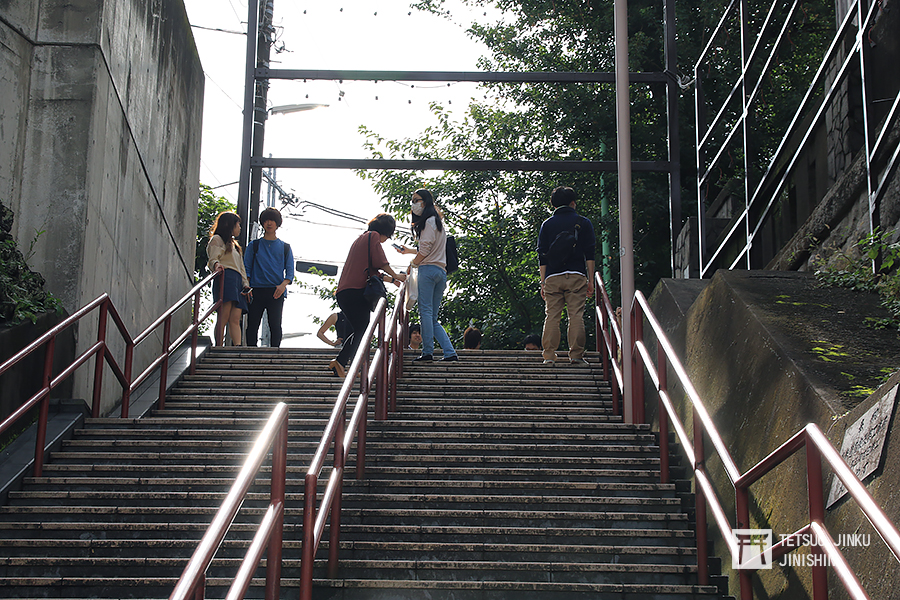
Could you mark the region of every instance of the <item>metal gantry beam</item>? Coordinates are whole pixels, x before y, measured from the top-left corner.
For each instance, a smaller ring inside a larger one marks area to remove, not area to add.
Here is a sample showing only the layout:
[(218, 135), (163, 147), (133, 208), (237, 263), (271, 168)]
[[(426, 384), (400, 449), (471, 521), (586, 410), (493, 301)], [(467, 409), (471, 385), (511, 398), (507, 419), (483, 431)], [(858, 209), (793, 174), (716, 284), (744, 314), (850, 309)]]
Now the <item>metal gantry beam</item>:
[[(629, 152), (627, 169), (629, 184), (631, 171), (668, 173), (670, 184), (670, 239), (674, 241), (681, 226), (680, 206), (672, 206), (673, 199), (680, 198), (680, 163), (677, 150), (677, 119), (673, 119), (677, 112), (673, 110), (678, 93), (673, 87), (678, 86), (671, 73), (629, 73), (626, 66), (616, 65), (616, 72), (511, 72), (335, 70), (272, 69), (257, 64), (257, 57), (260, 53), (255, 36), (248, 34), (244, 114), (244, 132), (238, 198), (238, 214), (246, 221), (251, 213), (249, 203), (259, 196), (260, 177), (256, 174), (265, 168), (365, 169), (479, 171), (607, 172), (617, 172), (622, 177), (621, 155), (617, 161), (507, 161), (485, 160), (423, 160), (264, 158), (261, 143), (263, 129), (254, 122), (253, 90), (259, 80), (315, 80), (402, 81), (497, 83), (540, 83), (569, 84), (588, 83), (613, 84), (627, 88), (629, 84), (666, 84), (669, 101), (669, 118), (668, 135), (669, 161), (631, 161)], [(674, 10), (668, 6), (665, 17), (667, 30), (666, 41), (667, 65), (674, 64), (674, 33)], [(259, 27), (259, 0), (250, 0), (248, 8), (248, 32), (257, 31)], [(625, 4), (617, 3), (616, 11)]]
[[(250, 160), (251, 167), (268, 168), (292, 168), (374, 170), (409, 170), (422, 171), (435, 170), (458, 171), (532, 171), (555, 172), (618, 172), (618, 161), (521, 161), (499, 160), (414, 160), (392, 159), (321, 159), (299, 158), (266, 158), (258, 157)], [(644, 172), (664, 172), (668, 170), (669, 162), (665, 161), (632, 161), (632, 170)]]

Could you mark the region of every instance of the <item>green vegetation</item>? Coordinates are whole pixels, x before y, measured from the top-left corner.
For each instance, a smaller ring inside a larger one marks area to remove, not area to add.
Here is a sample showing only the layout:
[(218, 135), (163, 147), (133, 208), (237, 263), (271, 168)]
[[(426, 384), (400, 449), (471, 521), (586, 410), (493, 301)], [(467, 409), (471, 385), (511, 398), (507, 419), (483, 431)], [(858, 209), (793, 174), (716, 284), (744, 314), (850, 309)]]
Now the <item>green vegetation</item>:
[(236, 211), (236, 206), (225, 198), (216, 196), (210, 186), (200, 183), (200, 195), (198, 205), (197, 236), (197, 241), (195, 263), (195, 275), (197, 282), (211, 273), (207, 269), (208, 256), (206, 250), (209, 239), (209, 232), (219, 214), (224, 211)]
[(816, 271), (816, 276), (822, 283), (853, 290), (880, 294), (882, 305), (890, 312), (890, 317), (866, 317), (864, 321), (866, 326), (878, 329), (900, 329), (900, 260), (900, 242), (890, 242), (894, 232), (887, 232), (877, 229), (856, 243), (856, 253), (839, 252), (829, 258), (827, 264), (821, 263)]
[(27, 321), (35, 322), (40, 314), (48, 312), (60, 312), (62, 308), (60, 300), (44, 290), (45, 280), (39, 273), (33, 272), (26, 263), (33, 256), (35, 245), (44, 231), (36, 232), (29, 245), (28, 251), (24, 254), (18, 249), (15, 240), (11, 234), (13, 219), (12, 211), (0, 203), (2, 215), (2, 228), (0, 228), (0, 323), (14, 325)]
[[(419, 186), (431, 189), (447, 215), (449, 228), (458, 238), (462, 267), (450, 277), (451, 286), (441, 318), (455, 340), (471, 322), (485, 332), (484, 348), (517, 347), (525, 334), (540, 332), (544, 306), (539, 294), (536, 234), (541, 222), (551, 214), (548, 202), (551, 190), (558, 185), (572, 186), (579, 193), (578, 210), (593, 221), (598, 239), (596, 266), (602, 272), (604, 264), (612, 270), (607, 286), (614, 304), (619, 296), (617, 186), (616, 173), (546, 172), (447, 172), (430, 178), (414, 172), (366, 171), (361, 176), (371, 179), (390, 213), (407, 215), (409, 194)], [(616, 161), (616, 120), (614, 84), (494, 83), (481, 86), (483, 100), (473, 101), (463, 112), (451, 113), (451, 106), (431, 105), (436, 123), (416, 138), (393, 140), (363, 126), (371, 158), (483, 160)], [(614, 72), (613, 3), (564, 3), (541, 0), (504, 0), (491, 4), (504, 11), (504, 19), (493, 24), (472, 23), (468, 35), (486, 45), (489, 53), (477, 65), (484, 71), (519, 72)], [(790, 39), (766, 88), (764, 124), (789, 122), (806, 87), (782, 83), (802, 74), (808, 79), (833, 31), (833, 9), (827, 0), (818, 0), (804, 7), (804, 16), (790, 27)], [(633, 174), (635, 286), (648, 295), (662, 277), (671, 277), (668, 174), (637, 172)], [(666, 85), (660, 82), (631, 85), (632, 147), (634, 161), (668, 161)], [(663, 5), (657, 0), (629, 1), (629, 68), (630, 72), (665, 72)], [(728, 3), (713, 1), (676, 3), (678, 69), (669, 75), (686, 83), (696, 60)], [(680, 115), (680, 151), (682, 216), (697, 213), (693, 123), (694, 97), (687, 82), (677, 101)], [(705, 92), (710, 101), (728, 96), (737, 78), (728, 69), (740, 64), (740, 45), (721, 42), (714, 51), (735, 56), (710, 56)], [(781, 130), (765, 126), (756, 141), (762, 151), (752, 164), (766, 164), (781, 138)], [(413, 7), (453, 20), (442, 0), (418, 0)], [(754, 4), (750, 9), (754, 28), (765, 18), (766, 6)], [(488, 4), (486, 0), (463, 0), (473, 8)], [(729, 153), (732, 165), (743, 165), (743, 157)], [(791, 102), (778, 90), (789, 90)], [(723, 182), (735, 174), (722, 173)], [(609, 243), (603, 253), (601, 239)]]

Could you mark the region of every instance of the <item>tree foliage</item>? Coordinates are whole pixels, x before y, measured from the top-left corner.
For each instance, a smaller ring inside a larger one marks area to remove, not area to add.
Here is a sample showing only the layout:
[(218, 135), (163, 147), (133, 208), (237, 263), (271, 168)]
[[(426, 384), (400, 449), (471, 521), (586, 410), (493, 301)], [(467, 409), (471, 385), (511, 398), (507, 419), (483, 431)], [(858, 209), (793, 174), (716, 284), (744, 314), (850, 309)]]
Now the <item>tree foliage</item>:
[(199, 192), (197, 230), (197, 242), (195, 258), (195, 275), (197, 282), (210, 274), (207, 265), (209, 259), (206, 250), (210, 238), (209, 233), (219, 214), (225, 211), (236, 211), (236, 206), (224, 197), (216, 196), (211, 187), (201, 183)]
[[(598, 235), (597, 269), (606, 261), (614, 273), (608, 284), (615, 300), (618, 290), (616, 175), (607, 173), (483, 172), (448, 172), (428, 178), (409, 172), (368, 172), (389, 211), (407, 212), (409, 194), (419, 186), (430, 187), (447, 214), (450, 230), (459, 236), (461, 269), (450, 277), (452, 290), (441, 315), (456, 340), (470, 322), (484, 331), (484, 348), (519, 347), (525, 334), (541, 331), (544, 306), (539, 294), (536, 238), (541, 222), (550, 215), (549, 194), (558, 185), (572, 186), (579, 195), (578, 211), (591, 219)], [(437, 123), (414, 139), (389, 140), (364, 127), (372, 157), (421, 159), (502, 160), (614, 160), (616, 155), (615, 90), (611, 84), (506, 84), (484, 84), (485, 100), (471, 103), (459, 121), (442, 105), (431, 105)], [(506, 0), (493, 3), (506, 12), (506, 20), (489, 25), (472, 24), (468, 33), (488, 46), (491, 55), (481, 58), (479, 66), (486, 71), (613, 71), (612, 3), (564, 3), (536, 0)], [(639, 289), (650, 292), (660, 276), (671, 276), (669, 234), (668, 177), (662, 173), (634, 177), (634, 223), (636, 278)], [(667, 160), (664, 86), (632, 86), (633, 160)], [(662, 7), (660, 2), (630, 2), (631, 71), (663, 71)], [(422, 0), (417, 8), (446, 15), (442, 0)], [(608, 240), (606, 254), (602, 252), (601, 239)], [(470, 5), (485, 4), (479, 0), (469, 0)]]

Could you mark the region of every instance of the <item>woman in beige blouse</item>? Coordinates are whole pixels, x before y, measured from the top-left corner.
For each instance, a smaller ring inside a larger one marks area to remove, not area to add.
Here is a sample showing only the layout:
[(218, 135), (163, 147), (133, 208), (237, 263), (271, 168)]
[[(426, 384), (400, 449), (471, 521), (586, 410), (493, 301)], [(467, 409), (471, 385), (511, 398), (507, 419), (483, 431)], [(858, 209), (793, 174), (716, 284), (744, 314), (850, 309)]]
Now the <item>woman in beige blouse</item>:
[(253, 298), (245, 270), (241, 249), (235, 238), (241, 234), (241, 218), (235, 213), (226, 211), (219, 214), (210, 232), (210, 240), (207, 247), (209, 271), (223, 271), (224, 289), (220, 279), (213, 281), (213, 299), (217, 302), (221, 296), (223, 301), (217, 312), (217, 320), (214, 331), (215, 346), (224, 346), (224, 332), (226, 325), (234, 346), (241, 346), (241, 316), (248, 311), (248, 299)]

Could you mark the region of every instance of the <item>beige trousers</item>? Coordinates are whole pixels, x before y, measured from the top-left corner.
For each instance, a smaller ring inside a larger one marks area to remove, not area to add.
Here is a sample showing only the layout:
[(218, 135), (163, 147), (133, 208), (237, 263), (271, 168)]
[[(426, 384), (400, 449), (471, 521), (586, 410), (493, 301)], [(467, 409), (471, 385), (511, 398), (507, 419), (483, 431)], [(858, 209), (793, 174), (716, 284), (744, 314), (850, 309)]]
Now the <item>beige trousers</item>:
[(563, 308), (566, 307), (568, 312), (568, 324), (567, 335), (569, 348), (568, 355), (570, 360), (578, 360), (584, 357), (586, 338), (583, 316), (587, 294), (588, 283), (585, 275), (573, 273), (566, 273), (547, 277), (544, 282), (545, 318), (542, 337), (543, 355), (544, 360), (556, 360), (556, 351), (560, 343), (560, 324)]

